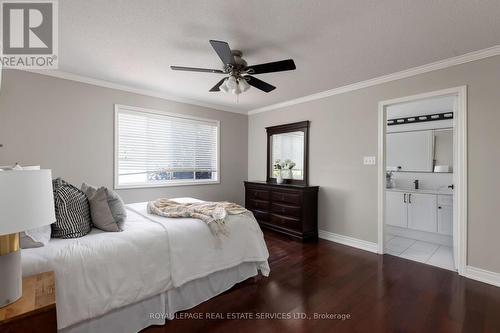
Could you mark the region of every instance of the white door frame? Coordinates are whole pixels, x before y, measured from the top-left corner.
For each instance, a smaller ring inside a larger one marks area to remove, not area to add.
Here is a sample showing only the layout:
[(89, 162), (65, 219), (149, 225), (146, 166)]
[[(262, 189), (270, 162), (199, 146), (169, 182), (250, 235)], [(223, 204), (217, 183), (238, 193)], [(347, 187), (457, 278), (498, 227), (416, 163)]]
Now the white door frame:
[(386, 106), (439, 96), (448, 96), (452, 95), (457, 97), (454, 119), (454, 128), (455, 132), (454, 141), (455, 156), (454, 161), (455, 162), (453, 179), (455, 187), (454, 192), (453, 218), (454, 232), (454, 243), (458, 273), (464, 276), (467, 260), (467, 86), (461, 86), (452, 88), (399, 98), (379, 102), (378, 109), (378, 219), (378, 254), (384, 254), (384, 220), (385, 198), (385, 178), (386, 166), (385, 155), (386, 133)]

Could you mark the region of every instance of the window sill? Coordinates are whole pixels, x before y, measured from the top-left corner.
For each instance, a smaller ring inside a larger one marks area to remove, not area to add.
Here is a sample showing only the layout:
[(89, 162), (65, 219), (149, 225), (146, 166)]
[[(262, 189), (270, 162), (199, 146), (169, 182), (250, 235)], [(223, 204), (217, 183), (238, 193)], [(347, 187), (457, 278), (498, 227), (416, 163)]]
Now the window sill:
[(211, 181), (200, 181), (196, 182), (188, 181), (182, 181), (169, 183), (151, 184), (142, 184), (132, 185), (134, 184), (116, 185), (115, 183), (114, 188), (115, 190), (132, 189), (159, 188), (166, 187), (194, 186), (201, 185), (211, 185), (220, 184), (220, 180), (215, 180)]

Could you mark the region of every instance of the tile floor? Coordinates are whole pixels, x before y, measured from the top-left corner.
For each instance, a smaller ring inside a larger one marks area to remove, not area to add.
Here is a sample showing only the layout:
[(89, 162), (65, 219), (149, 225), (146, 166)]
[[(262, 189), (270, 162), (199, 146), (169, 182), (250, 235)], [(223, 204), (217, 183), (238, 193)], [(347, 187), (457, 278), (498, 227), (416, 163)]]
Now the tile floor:
[(452, 247), (401, 237), (400, 236), (386, 235), (385, 242), (385, 249), (386, 253), (408, 259), (432, 265), (451, 270), (455, 270), (454, 267), (453, 252)]

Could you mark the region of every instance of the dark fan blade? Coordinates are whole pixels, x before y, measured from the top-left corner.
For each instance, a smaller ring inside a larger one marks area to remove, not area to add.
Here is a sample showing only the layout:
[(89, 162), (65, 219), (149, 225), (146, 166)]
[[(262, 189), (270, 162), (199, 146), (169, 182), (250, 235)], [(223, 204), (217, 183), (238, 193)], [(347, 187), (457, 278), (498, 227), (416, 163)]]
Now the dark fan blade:
[(277, 88), (263, 81), (252, 76), (251, 76), (248, 75), (244, 77), (248, 79), (247, 81), (250, 85), (263, 91), (267, 93)]
[(224, 74), (224, 72), (222, 70), (212, 69), (199, 68), (189, 67), (175, 66), (171, 66), (171, 69), (174, 70), (185, 71), (202, 72), (215, 73)]
[(216, 92), (221, 90), (219, 89), (222, 84), (226, 79), (227, 78), (224, 78), (221, 80), (214, 86), (208, 91), (212, 92)]
[(229, 46), (227, 42), (222, 41), (210, 40), (210, 43), (222, 61), (225, 65), (230, 64), (235, 64), (235, 61), (233, 55)]
[(249, 71), (249, 74), (259, 74), (275, 72), (291, 70), (295, 70), (296, 68), (294, 61), (292, 59), (289, 59), (285, 60), (267, 63), (257, 65), (247, 66), (246, 70)]

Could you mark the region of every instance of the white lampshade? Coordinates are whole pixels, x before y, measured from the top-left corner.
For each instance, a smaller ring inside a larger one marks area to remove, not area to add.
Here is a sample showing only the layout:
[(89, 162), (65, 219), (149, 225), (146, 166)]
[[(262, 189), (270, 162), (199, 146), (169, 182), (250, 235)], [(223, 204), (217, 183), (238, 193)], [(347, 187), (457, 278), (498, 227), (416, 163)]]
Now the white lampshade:
[(243, 92), (247, 91), (250, 87), (250, 86), (247, 81), (243, 78), (240, 78), (239, 81), (239, 87), (242, 92)]
[(51, 170), (22, 170), (18, 171), (0, 171), (0, 235), (5, 235), (15, 233), (42, 226), (51, 224), (56, 221), (53, 195)]

